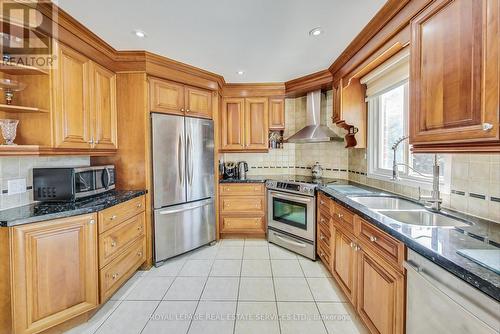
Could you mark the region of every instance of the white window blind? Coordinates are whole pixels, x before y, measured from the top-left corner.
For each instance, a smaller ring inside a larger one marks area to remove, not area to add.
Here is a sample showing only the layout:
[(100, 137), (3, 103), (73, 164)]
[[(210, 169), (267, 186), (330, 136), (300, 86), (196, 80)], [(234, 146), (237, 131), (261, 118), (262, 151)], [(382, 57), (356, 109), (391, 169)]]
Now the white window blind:
[(359, 80), (362, 84), (366, 84), (367, 88), (366, 93), (367, 98), (370, 98), (380, 94), (394, 86), (397, 83), (407, 80), (409, 77), (409, 48), (406, 48), (390, 58)]

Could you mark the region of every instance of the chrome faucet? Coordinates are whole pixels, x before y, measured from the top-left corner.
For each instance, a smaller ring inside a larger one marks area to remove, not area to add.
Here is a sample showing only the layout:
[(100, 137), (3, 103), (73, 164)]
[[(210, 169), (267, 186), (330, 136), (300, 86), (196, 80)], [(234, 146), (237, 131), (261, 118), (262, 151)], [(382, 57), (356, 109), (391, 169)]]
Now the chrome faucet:
[[(433, 211), (439, 211), (441, 207), (442, 200), (440, 196), (439, 182), (440, 180), (440, 167), (438, 163), (437, 155), (435, 153), (434, 157), (433, 170), (433, 176), (432, 189), (431, 196), (421, 196), (419, 186), (419, 201), (424, 201), (431, 204), (428, 208)], [(404, 140), (408, 139), (408, 136), (403, 136), (396, 141), (391, 148), (393, 151), (393, 161), (392, 180), (395, 181), (400, 180), (398, 166), (405, 166), (421, 176), (427, 176), (416, 170), (411, 166), (405, 163), (398, 163), (396, 155), (398, 147)]]

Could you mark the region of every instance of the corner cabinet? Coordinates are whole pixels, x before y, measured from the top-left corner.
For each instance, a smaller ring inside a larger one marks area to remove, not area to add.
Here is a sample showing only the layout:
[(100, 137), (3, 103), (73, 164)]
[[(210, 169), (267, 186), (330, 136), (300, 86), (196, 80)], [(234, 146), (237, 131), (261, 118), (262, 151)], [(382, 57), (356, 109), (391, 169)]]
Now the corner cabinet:
[(12, 298), (13, 329), (15, 334), (36, 333), (96, 308), (99, 303), (98, 292), (97, 214), (90, 214), (40, 223), (23, 225), (11, 228), (12, 278), (13, 285)]
[(221, 130), (221, 151), (264, 151), (268, 150), (269, 114), (269, 103), (268, 98), (262, 97), (254, 97), (250, 98), (223, 98), (221, 121), (222, 119)]
[(432, 3), (411, 21), (410, 122), (410, 140), (415, 152), (423, 152), (500, 151), (499, 106), (499, 78), (500, 74), (498, 37), (500, 32), (498, 0), (439, 0)]
[(116, 97), (116, 74), (88, 59), (74, 50), (59, 43), (58, 48), (58, 59), (57, 68), (53, 70), (53, 88), (55, 101), (54, 112), (54, 148), (85, 149), (117, 149), (117, 120)]

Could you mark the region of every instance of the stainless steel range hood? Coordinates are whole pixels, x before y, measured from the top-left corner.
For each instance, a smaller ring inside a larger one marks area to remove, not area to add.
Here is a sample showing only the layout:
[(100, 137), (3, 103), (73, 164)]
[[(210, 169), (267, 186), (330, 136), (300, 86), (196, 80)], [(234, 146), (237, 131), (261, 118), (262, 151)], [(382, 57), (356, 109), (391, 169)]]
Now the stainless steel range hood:
[(340, 141), (345, 140), (341, 137), (340, 137), (331, 129), (326, 124), (326, 115), (322, 119), (321, 110), (321, 100), (322, 94), (320, 90), (310, 92), (307, 94), (306, 115), (306, 126), (291, 136), (285, 139), (286, 142), (295, 143), (308, 143), (319, 142)]

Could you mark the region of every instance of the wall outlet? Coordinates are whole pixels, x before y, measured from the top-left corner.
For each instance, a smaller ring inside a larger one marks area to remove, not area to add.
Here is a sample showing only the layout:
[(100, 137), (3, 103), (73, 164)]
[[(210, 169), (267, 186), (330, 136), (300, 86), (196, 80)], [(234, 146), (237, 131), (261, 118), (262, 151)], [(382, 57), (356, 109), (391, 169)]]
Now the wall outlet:
[(26, 192), (26, 179), (24, 178), (20, 178), (22, 179), (18, 179), (8, 180), (7, 183), (8, 193), (6, 194), (10, 195), (24, 193)]

